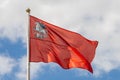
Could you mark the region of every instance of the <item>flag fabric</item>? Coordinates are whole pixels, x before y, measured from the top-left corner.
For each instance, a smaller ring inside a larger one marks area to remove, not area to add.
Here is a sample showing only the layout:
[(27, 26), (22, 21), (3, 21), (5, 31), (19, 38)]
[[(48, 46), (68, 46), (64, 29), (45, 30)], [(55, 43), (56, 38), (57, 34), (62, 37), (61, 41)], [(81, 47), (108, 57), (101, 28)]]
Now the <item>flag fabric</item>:
[(97, 41), (93, 41), (89, 40), (77, 33), (64, 29), (54, 25), (42, 20), (30, 15), (30, 34), (29, 42), (30, 58), (30, 62), (43, 62), (47, 63), (50, 62), (54, 62), (58, 64), (63, 68), (65, 69), (76, 68), (80, 68), (85, 69), (91, 72), (93, 72), (93, 70), (91, 66), (91, 63), (95, 55), (95, 51), (98, 43)]

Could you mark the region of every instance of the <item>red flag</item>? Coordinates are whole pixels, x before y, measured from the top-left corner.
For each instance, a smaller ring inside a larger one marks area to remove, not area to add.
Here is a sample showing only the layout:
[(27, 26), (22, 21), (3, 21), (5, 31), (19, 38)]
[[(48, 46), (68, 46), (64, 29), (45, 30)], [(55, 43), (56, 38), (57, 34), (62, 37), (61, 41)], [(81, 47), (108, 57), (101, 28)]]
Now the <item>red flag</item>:
[(95, 54), (95, 50), (97, 46), (98, 42), (96, 41), (91, 41), (85, 38), (79, 34), (77, 33), (66, 30), (54, 25), (37, 18), (32, 16), (30, 16), (30, 62), (43, 62), (47, 63), (50, 62), (54, 62), (58, 63), (61, 67), (65, 69), (74, 68), (81, 68), (86, 69), (91, 72), (93, 72), (91, 65), (92, 64), (90, 64), (93, 59)]

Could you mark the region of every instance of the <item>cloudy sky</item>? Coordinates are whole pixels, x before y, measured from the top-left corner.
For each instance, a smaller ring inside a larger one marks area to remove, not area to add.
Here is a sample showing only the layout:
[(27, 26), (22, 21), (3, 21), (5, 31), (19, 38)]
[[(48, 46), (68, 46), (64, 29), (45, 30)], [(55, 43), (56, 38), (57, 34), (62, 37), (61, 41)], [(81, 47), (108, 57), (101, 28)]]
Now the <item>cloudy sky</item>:
[(31, 8), (31, 15), (35, 16), (51, 23), (62, 27), (63, 28), (76, 32), (92, 40), (98, 40), (99, 44), (97, 48), (96, 55), (92, 64), (94, 70), (94, 74), (92, 74), (85, 70), (79, 69), (75, 69), (65, 70), (61, 68), (61, 67), (54, 63), (44, 64), (46, 63), (31, 63), (31, 80), (114, 80), (119, 80), (120, 78), (119, 73), (120, 75), (120, 42), (119, 44), (120, 38), (120, 0), (33, 0), (0, 0), (0, 80), (26, 80), (26, 47), (27, 29), (28, 17), (25, 11), (28, 7)]

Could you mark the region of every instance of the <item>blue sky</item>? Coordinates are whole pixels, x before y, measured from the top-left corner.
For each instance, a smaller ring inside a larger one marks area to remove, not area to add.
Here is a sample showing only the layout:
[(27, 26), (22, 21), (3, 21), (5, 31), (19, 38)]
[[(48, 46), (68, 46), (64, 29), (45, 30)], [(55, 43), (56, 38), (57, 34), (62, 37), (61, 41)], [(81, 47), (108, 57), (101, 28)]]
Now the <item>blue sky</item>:
[(31, 8), (31, 15), (35, 16), (51, 23), (62, 27), (63, 28), (76, 32), (92, 40), (98, 40), (99, 44), (97, 48), (96, 55), (92, 63), (93, 69), (94, 69), (94, 73), (92, 74), (85, 70), (79, 69), (73, 69), (65, 70), (61, 68), (61, 67), (54, 63), (44, 64), (46, 63), (31, 63), (31, 80), (85, 80), (119, 80), (120, 78), (119, 73), (120, 75), (120, 42), (119, 44), (120, 39), (119, 34), (120, 36), (120, 14), (119, 6), (120, 8), (120, 1), (118, 0), (33, 0), (0, 0), (0, 80), (26, 80), (26, 45), (28, 21), (28, 17), (25, 11), (28, 7)]

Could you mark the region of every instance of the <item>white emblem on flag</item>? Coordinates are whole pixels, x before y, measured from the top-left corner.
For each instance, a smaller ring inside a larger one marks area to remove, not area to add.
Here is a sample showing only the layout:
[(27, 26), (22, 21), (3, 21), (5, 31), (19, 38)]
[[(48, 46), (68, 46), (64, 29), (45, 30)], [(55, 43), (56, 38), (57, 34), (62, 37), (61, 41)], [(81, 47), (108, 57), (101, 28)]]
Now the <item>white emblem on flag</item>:
[(38, 38), (43, 39), (47, 37), (47, 31), (45, 25), (41, 24), (43, 23), (38, 22), (34, 23), (36, 24), (35, 29), (36, 31), (35, 36)]

